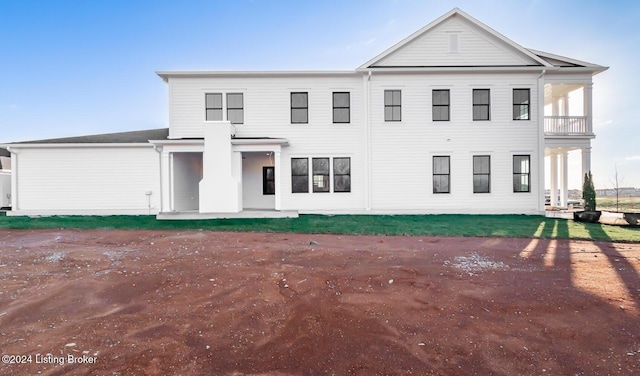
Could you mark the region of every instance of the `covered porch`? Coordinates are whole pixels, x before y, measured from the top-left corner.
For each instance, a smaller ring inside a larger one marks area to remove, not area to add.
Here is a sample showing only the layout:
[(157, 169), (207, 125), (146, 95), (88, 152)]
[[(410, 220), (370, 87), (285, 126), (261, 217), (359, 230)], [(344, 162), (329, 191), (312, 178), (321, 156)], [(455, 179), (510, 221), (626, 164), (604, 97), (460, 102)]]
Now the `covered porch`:
[[(547, 173), (550, 207), (568, 208), (569, 177), (582, 183), (584, 175), (591, 170), (591, 140), (595, 138), (593, 131), (592, 98), (592, 89), (591, 76), (581, 78), (565, 77), (547, 80), (544, 89), (544, 129), (546, 165), (550, 166)], [(569, 153), (580, 153), (580, 167), (569, 168)]]
[(232, 133), (233, 128), (227, 121), (206, 125), (205, 137), (201, 139), (171, 140), (150, 140), (159, 154), (161, 177), (161, 206), (157, 219), (261, 218), (274, 218), (298, 216), (296, 211), (281, 212), (280, 186), (278, 176), (281, 164), (281, 148), (289, 145), (288, 140), (277, 138), (236, 138)]

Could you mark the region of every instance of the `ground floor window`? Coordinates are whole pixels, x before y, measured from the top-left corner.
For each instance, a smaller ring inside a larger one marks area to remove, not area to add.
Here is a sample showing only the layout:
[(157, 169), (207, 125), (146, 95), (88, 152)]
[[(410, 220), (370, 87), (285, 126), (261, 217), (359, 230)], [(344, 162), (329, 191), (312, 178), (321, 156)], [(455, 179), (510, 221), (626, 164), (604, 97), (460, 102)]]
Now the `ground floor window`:
[(351, 192), (350, 169), (350, 158), (333, 158), (333, 170), (334, 188), (334, 192)]
[(309, 171), (311, 168), (311, 180), (312, 192), (316, 193), (337, 192), (351, 192), (351, 157), (322, 157), (320, 158), (311, 158), (311, 166), (309, 166), (309, 158), (291, 158), (292, 193), (309, 193)]
[(292, 158), (291, 161), (292, 188), (292, 193), (305, 193), (309, 192), (308, 183), (309, 176), (308, 165), (308, 158)]
[(513, 192), (530, 192), (530, 155), (513, 155)]
[(263, 167), (263, 195), (275, 195), (275, 168), (271, 166), (272, 167)]
[(312, 158), (313, 178), (313, 192), (329, 192), (330, 187), (329, 184), (329, 158)]
[(433, 193), (450, 193), (450, 156), (433, 156)]
[(490, 156), (482, 155), (484, 156), (473, 156), (473, 193), (490, 193)]

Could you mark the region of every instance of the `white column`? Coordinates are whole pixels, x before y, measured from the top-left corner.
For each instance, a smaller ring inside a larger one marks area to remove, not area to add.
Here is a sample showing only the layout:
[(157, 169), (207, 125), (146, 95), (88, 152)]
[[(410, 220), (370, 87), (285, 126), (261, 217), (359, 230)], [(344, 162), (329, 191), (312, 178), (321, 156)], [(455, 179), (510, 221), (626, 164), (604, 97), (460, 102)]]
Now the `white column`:
[(593, 114), (592, 93), (592, 89), (593, 83), (589, 83), (584, 85), (583, 92), (583, 97), (584, 105), (583, 103), (584, 115), (586, 116), (587, 126), (587, 133), (593, 133)]
[(591, 171), (591, 147), (586, 147), (581, 149), (582, 153), (582, 173), (580, 182), (584, 180), (584, 175), (590, 171)]
[(553, 98), (552, 96), (552, 116), (560, 116), (560, 105), (561, 97), (554, 96)]
[(171, 184), (173, 180), (171, 176), (172, 172), (172, 168), (170, 167), (171, 161), (171, 153), (161, 150), (160, 155), (161, 192), (161, 205), (160, 212), (169, 212), (173, 210), (172, 199), (173, 194), (173, 190)]
[(281, 161), (281, 152), (277, 150), (274, 154), (274, 161), (275, 171), (276, 177), (274, 182), (275, 188), (275, 196), (274, 198), (275, 202), (274, 209), (278, 211), (281, 210), (281, 186), (279, 182), (282, 176), (280, 176), (282, 172)]
[(562, 151), (560, 154), (560, 204), (561, 207), (567, 207), (568, 195), (568, 154), (566, 151)]
[(550, 156), (550, 206), (554, 207), (558, 206), (558, 202), (557, 198), (558, 192), (558, 155), (553, 151)]

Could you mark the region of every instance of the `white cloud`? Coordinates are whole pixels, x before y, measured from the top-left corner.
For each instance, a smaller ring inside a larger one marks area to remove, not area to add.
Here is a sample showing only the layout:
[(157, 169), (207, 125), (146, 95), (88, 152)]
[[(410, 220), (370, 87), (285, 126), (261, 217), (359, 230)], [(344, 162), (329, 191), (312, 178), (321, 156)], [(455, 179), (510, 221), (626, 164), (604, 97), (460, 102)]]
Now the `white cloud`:
[(640, 155), (636, 155), (634, 156), (630, 156), (625, 158), (625, 161), (640, 161)]
[(370, 45), (375, 43), (376, 42), (376, 38), (371, 38), (365, 42), (365, 45)]
[(613, 124), (613, 120), (600, 121), (599, 122), (597, 118), (596, 121), (594, 124), (595, 127), (608, 126), (612, 124)]

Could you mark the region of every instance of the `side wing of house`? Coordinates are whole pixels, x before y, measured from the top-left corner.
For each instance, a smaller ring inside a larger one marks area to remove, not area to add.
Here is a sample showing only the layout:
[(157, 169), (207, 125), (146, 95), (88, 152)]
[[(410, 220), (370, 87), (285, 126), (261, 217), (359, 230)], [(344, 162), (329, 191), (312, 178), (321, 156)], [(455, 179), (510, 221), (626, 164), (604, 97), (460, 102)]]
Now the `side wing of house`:
[[(45, 140), (41, 142), (9, 144), (5, 146), (12, 152), (12, 191), (11, 204), (12, 210), (8, 215), (145, 215), (158, 213), (160, 203), (159, 155), (148, 142), (99, 142), (102, 135), (97, 139), (91, 136), (74, 139)], [(124, 132), (122, 138), (131, 140), (131, 134), (144, 132)], [(93, 142), (81, 142), (87, 140)]]

